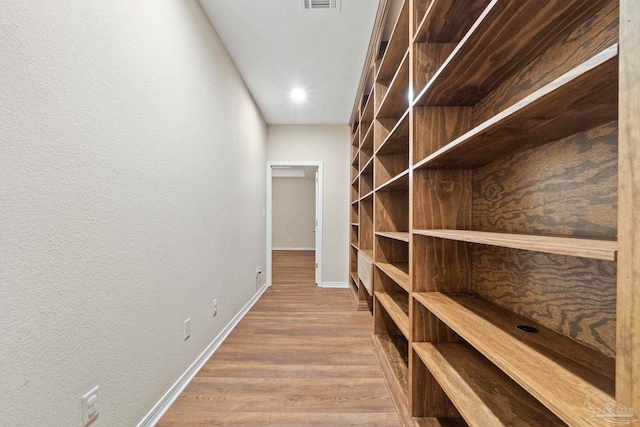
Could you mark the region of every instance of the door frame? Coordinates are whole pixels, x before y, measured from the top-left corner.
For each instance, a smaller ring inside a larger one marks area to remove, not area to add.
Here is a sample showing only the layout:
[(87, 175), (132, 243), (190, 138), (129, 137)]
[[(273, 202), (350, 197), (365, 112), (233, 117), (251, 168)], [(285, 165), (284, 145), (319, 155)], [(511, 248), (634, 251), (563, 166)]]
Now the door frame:
[(267, 233), (266, 242), (267, 258), (266, 279), (268, 286), (272, 286), (272, 194), (273, 166), (289, 166), (293, 167), (300, 166), (306, 166), (317, 167), (318, 178), (317, 189), (315, 196), (318, 225), (316, 229), (315, 248), (318, 267), (316, 270), (316, 283), (319, 288), (323, 286), (322, 272), (323, 262), (322, 234), (323, 226), (323, 216), (322, 211), (323, 205), (322, 201), (323, 187), (323, 161), (269, 161), (267, 164), (267, 206), (266, 210), (267, 224)]

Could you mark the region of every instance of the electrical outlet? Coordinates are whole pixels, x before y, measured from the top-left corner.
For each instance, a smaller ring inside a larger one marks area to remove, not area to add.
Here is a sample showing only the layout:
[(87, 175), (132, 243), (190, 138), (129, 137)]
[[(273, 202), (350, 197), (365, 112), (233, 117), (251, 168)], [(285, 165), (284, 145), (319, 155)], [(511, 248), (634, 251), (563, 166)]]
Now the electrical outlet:
[(96, 386), (89, 392), (82, 396), (82, 418), (83, 426), (87, 426), (93, 423), (97, 418), (99, 414), (99, 404), (98, 400), (99, 396), (99, 386)]
[(213, 313), (212, 317), (215, 317), (217, 314), (218, 302), (217, 298), (213, 300)]
[(189, 318), (184, 321), (184, 340), (186, 340), (190, 337), (191, 333), (191, 319)]

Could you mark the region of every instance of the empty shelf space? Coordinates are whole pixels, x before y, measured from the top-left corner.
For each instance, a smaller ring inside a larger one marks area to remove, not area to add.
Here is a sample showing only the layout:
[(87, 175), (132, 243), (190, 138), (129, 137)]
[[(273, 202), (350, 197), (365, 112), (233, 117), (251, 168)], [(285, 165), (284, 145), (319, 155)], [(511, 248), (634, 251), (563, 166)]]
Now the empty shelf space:
[(377, 150), (376, 155), (399, 154), (408, 153), (409, 141), (409, 110), (408, 108), (383, 141)]
[(540, 252), (610, 261), (615, 261), (617, 252), (617, 242), (612, 240), (583, 238), (577, 237), (564, 237), (487, 232), (466, 230), (413, 230), (414, 234), (459, 241)]
[(406, 345), (400, 338), (377, 335), (372, 336), (372, 347), (381, 367), (387, 383), (392, 389), (392, 395), (395, 390), (407, 406), (408, 376), (408, 349), (402, 347)]
[(368, 258), (373, 262), (373, 250), (360, 250), (361, 253)]
[(392, 118), (399, 119), (409, 107), (409, 50), (407, 50), (398, 69), (396, 74), (387, 86), (388, 88), (381, 102), (376, 115), (377, 118)]
[(359, 223), (355, 222), (350, 224), (352, 225), (350, 226), (357, 226), (355, 227), (359, 226)]
[(537, 57), (604, 6), (608, 0), (595, 0), (586, 2), (581, 0), (552, 0), (541, 2), (517, 2), (506, 0), (493, 0), (487, 7), (416, 99), (416, 105), (473, 105), (515, 72)]
[(407, 339), (409, 339), (409, 328), (408, 305), (408, 294), (404, 294), (393, 292), (391, 293), (375, 291), (375, 296), (391, 318), (398, 328)]
[(357, 284), (359, 279), (358, 280), (358, 276), (356, 272), (352, 272), (350, 273), (351, 277), (356, 284)]
[(410, 171), (406, 170), (388, 181), (379, 186), (375, 191), (408, 191), (409, 187), (409, 172)]
[(390, 81), (393, 77), (409, 45), (409, 35), (408, 31), (409, 19), (409, 0), (405, 0), (394, 26), (393, 30), (382, 59), (376, 80), (379, 81)]
[[(614, 384), (615, 360), (603, 355), (551, 330), (538, 325), (495, 304), (467, 295), (448, 295), (437, 292), (412, 294), (414, 298), (516, 382), (569, 425), (575, 426), (592, 425), (586, 420), (594, 413), (582, 404), (587, 396), (597, 393), (612, 399), (614, 394)], [(519, 330), (518, 325), (534, 326), (539, 332), (532, 333)]]
[(365, 129), (372, 123), (373, 119), (373, 92), (369, 92), (371, 93), (367, 96), (367, 100), (362, 112), (361, 122), (363, 126), (363, 129)]
[(489, 3), (489, 0), (472, 0), (468, 1), (450, 0), (432, 0), (426, 2), (426, 10), (416, 31), (413, 42), (416, 43), (457, 43), (462, 39), (469, 29)]
[(473, 169), (513, 152), (535, 147), (589, 129), (616, 119), (617, 113), (618, 45), (613, 45), (520, 101), (451, 142), (415, 165), (416, 169), (424, 168), (433, 169)]
[(366, 174), (370, 175), (373, 174), (373, 164), (374, 156), (370, 157), (366, 163), (367, 164), (364, 164), (361, 174)]
[(409, 243), (409, 233), (407, 232), (375, 232), (375, 235), (380, 236), (387, 238), (398, 240)]
[(413, 349), (465, 419), (470, 426), (484, 427), (489, 426), (529, 426), (542, 425), (551, 427), (566, 425), (539, 402), (485, 358), (467, 344), (461, 343), (413, 343)]
[(362, 139), (362, 143), (360, 148), (369, 148), (373, 147), (373, 123), (370, 123)]
[(359, 201), (363, 201), (369, 199), (373, 197), (374, 191), (367, 192), (364, 196), (359, 199)]
[(390, 263), (376, 262), (375, 265), (385, 274), (406, 291), (409, 292), (410, 290), (409, 267), (409, 263)]

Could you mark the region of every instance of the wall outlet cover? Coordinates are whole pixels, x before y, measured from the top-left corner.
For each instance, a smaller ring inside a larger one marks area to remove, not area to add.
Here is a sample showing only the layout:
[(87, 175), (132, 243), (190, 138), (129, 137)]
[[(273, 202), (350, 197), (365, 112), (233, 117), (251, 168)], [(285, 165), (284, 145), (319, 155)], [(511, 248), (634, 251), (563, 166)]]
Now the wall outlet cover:
[(191, 319), (189, 318), (184, 321), (184, 340), (186, 340), (190, 337), (191, 333)]
[(97, 418), (99, 414), (99, 386), (93, 387), (93, 389), (82, 396), (82, 425), (87, 426), (93, 423)]

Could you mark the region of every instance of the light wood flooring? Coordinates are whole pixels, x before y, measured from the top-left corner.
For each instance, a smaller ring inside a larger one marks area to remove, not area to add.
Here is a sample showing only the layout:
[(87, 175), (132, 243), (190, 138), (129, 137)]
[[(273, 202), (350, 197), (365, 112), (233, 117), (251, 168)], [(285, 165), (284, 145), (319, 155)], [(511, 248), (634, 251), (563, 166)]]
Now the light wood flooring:
[(158, 426), (279, 426), (365, 426), (396, 427), (399, 421), (370, 345), (372, 319), (369, 311), (355, 311), (353, 298), (348, 289), (321, 289), (314, 285), (314, 251), (273, 251), (273, 284), (244, 318), (163, 417)]

